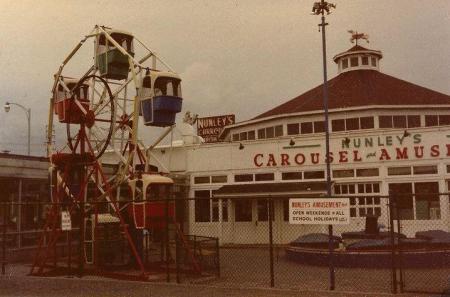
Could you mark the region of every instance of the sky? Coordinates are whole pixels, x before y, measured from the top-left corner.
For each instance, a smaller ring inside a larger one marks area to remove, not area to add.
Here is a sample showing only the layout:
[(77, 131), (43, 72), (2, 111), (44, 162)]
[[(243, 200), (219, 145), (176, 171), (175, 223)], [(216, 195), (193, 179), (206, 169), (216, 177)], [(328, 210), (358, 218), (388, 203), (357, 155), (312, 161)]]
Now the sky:
[[(248, 120), (321, 84), (323, 78), (321, 34), (317, 30), (321, 18), (310, 13), (314, 1), (294, 0), (228, 0), (156, 0), (152, 1), (48, 0), (36, 1), (0, 0), (0, 105), (10, 100), (32, 109), (32, 155), (45, 155), (45, 132), (54, 73), (71, 50), (97, 24), (129, 31), (158, 53), (183, 79), (183, 110), (178, 116), (179, 120), (187, 110), (203, 116), (235, 114), (237, 121)], [(337, 67), (332, 60), (332, 56), (351, 48), (349, 29), (368, 34), (370, 43), (360, 45), (382, 51), (381, 72), (450, 95), (449, 73), (450, 53), (450, 1), (388, 0), (335, 0), (337, 7), (327, 18), (327, 62), (329, 79), (337, 75)], [(0, 151), (6, 150), (20, 154), (26, 154), (27, 123), (24, 112), (13, 106), (8, 114), (0, 109)], [(85, 49), (74, 61), (88, 67), (92, 61), (92, 53)], [(149, 135), (154, 135), (152, 128), (146, 127)]]

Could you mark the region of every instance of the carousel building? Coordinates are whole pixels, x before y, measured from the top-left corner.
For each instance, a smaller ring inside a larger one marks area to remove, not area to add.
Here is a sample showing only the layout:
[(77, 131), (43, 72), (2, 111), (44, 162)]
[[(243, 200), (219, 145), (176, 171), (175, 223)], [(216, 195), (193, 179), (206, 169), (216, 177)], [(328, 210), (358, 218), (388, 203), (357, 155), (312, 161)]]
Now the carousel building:
[[(401, 193), (397, 198), (399, 209), (396, 216), (402, 220), (402, 232), (412, 236), (416, 231), (434, 229), (450, 231), (449, 196), (437, 194), (449, 192), (450, 182), (450, 96), (405, 81), (380, 72), (381, 52), (357, 45), (333, 57), (338, 69), (338, 75), (329, 81), (330, 159), (334, 196), (350, 197), (350, 225), (336, 226), (335, 233), (364, 229), (366, 215), (379, 216), (379, 223), (388, 222), (388, 209), (386, 201), (379, 197)], [(226, 126), (222, 131), (217, 143), (199, 143), (197, 135), (185, 133), (183, 140), (153, 150), (149, 158), (153, 164), (174, 174), (187, 176), (189, 181), (189, 197), (196, 197), (188, 205), (188, 227), (191, 234), (218, 236), (222, 243), (267, 243), (268, 210), (266, 200), (253, 198), (270, 196), (274, 198), (274, 242), (286, 243), (303, 234), (320, 231), (316, 226), (289, 224), (287, 198), (297, 196), (318, 197), (326, 194), (326, 163), (322, 84), (303, 94), (251, 119)], [(322, 226), (324, 232), (327, 226)]]

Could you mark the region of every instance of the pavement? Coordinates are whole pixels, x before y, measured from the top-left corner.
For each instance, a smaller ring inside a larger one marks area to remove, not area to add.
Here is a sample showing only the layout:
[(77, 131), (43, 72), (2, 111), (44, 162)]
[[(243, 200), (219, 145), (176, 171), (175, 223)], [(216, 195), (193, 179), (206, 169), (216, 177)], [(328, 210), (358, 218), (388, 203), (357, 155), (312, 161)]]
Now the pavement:
[(450, 296), (450, 295), (411, 294), (399, 294), (395, 295), (383, 293), (338, 292), (315, 290), (296, 290), (264, 288), (245, 288), (221, 287), (206, 285), (200, 285), (168, 283), (154, 283), (130, 281), (123, 281), (103, 279), (86, 279), (59, 277), (0, 276), (0, 296), (17, 297), (15, 296), (26, 297), (76, 297), (130, 297), (134, 296), (165, 297), (185, 297), (189, 296), (208, 297), (248, 297), (252, 296), (265, 297), (292, 297), (296, 296), (321, 297), (354, 297), (352, 296), (371, 297), (395, 296), (402, 297), (426, 297)]

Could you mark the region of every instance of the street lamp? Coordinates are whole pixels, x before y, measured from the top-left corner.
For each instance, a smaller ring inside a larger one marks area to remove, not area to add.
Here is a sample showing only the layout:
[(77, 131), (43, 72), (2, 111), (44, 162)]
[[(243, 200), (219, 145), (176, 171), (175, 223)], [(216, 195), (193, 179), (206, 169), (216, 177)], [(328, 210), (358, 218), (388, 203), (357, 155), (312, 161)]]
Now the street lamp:
[(31, 138), (30, 132), (31, 126), (30, 128), (31, 120), (31, 108), (27, 108), (20, 104), (11, 102), (6, 102), (4, 106), (4, 108), (5, 112), (9, 112), (11, 108), (11, 105), (14, 105), (19, 107), (25, 111), (27, 117), (28, 123), (28, 156), (30, 156), (30, 136)]
[[(323, 99), (324, 111), (325, 133), (325, 141), (326, 151), (325, 155), (326, 169), (326, 174), (327, 196), (331, 198), (331, 178), (330, 161), (329, 154), (330, 156), (329, 139), (329, 128), (328, 105), (328, 89), (327, 74), (326, 51), (326, 46), (325, 31), (326, 25), (329, 25), (325, 21), (325, 12), (327, 15), (331, 13), (331, 9), (336, 7), (336, 5), (329, 3), (324, 0), (319, 1), (321, 2), (315, 2), (312, 9), (312, 14), (317, 15), (321, 15), (321, 22), (319, 25), (319, 31), (322, 30), (322, 45), (323, 67)], [(329, 257), (330, 279), (330, 290), (334, 290), (335, 286), (335, 276), (333, 260), (333, 226), (329, 224), (328, 228), (329, 238)]]

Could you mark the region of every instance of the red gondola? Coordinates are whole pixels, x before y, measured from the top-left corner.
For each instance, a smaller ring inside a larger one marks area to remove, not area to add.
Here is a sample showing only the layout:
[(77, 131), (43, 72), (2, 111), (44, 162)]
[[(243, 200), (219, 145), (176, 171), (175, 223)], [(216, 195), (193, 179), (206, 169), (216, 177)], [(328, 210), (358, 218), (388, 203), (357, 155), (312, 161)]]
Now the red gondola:
[(142, 174), (142, 176), (129, 181), (129, 185), (131, 189), (132, 197), (133, 201), (128, 209), (137, 229), (162, 228), (166, 226), (166, 210), (168, 213), (168, 218), (169, 222), (173, 222), (175, 218), (175, 204), (173, 200), (167, 201), (172, 195), (173, 181), (171, 178), (155, 174)]

